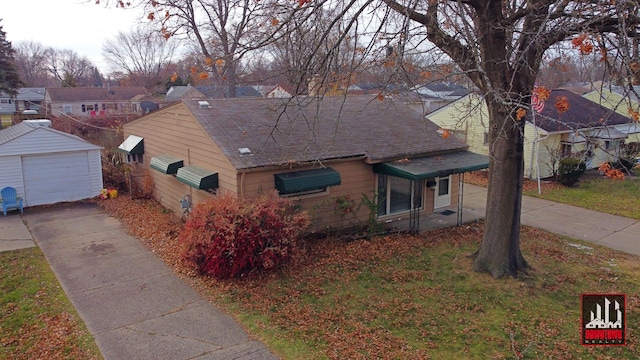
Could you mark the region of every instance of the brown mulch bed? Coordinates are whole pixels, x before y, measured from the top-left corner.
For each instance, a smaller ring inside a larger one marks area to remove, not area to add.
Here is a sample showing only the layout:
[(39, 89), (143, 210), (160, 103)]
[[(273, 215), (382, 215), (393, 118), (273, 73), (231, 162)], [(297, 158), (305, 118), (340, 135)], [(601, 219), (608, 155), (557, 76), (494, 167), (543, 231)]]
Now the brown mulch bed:
[[(475, 172), (465, 173), (464, 178), (464, 182), (470, 184), (484, 187), (488, 187), (488, 171), (473, 171)], [(556, 189), (563, 187), (564, 186), (555, 181), (549, 180), (540, 180), (540, 186), (542, 191)], [(537, 180), (524, 179), (523, 184), (523, 191), (537, 191), (538, 187), (538, 183)]]

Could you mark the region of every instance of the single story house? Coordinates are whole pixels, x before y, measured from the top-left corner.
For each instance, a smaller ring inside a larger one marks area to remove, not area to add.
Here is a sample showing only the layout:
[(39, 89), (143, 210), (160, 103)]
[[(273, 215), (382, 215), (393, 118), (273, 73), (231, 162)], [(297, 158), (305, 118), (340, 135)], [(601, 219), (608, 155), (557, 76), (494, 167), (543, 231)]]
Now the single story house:
[(101, 147), (91, 144), (76, 136), (50, 128), (50, 120), (25, 120), (19, 124), (0, 130), (0, 188), (7, 186), (16, 188), (18, 195), (24, 198), (24, 206), (33, 206), (91, 198), (98, 195), (103, 185), (100, 151)]
[(165, 95), (164, 102), (168, 104), (178, 101), (182, 99), (204, 99), (206, 96), (195, 87), (188, 85), (186, 86), (173, 86), (169, 89)]
[[(418, 231), (420, 214), (430, 213), (459, 205), (458, 199), (461, 173), (488, 167), (488, 157), (468, 152), (466, 143), (453, 138), (439, 136), (438, 127), (404, 104), (387, 100), (381, 101), (369, 95), (353, 97), (311, 97), (284, 99), (246, 98), (207, 100), (182, 100), (124, 125), (125, 142), (119, 146), (135, 169), (149, 172), (154, 182), (154, 196), (166, 207), (179, 214), (191, 206), (224, 191), (247, 197), (276, 189), (281, 196), (294, 198), (311, 213), (316, 229), (347, 227), (352, 220), (366, 221), (371, 214), (365, 206), (358, 206), (364, 196), (377, 202), (374, 216), (382, 223), (410, 219), (411, 230)], [(352, 203), (355, 210), (347, 214), (341, 211), (339, 204)]]
[(15, 115), (17, 113), (27, 112), (26, 111), (35, 113), (39, 112), (44, 100), (45, 92), (45, 88), (39, 87), (33, 88), (19, 88), (16, 95), (12, 96), (5, 92), (0, 91), (0, 128), (9, 126), (13, 124)]
[[(540, 113), (527, 111), (524, 135), (525, 140), (524, 151), (525, 176), (529, 178), (545, 178), (553, 176), (556, 172), (561, 158), (571, 156), (582, 158), (586, 163), (588, 168), (597, 168), (604, 162), (617, 160), (623, 142), (628, 135), (617, 129), (634, 124), (633, 120), (568, 90), (558, 89), (552, 91)], [(443, 128), (448, 130), (460, 139), (469, 144), (471, 151), (488, 155), (489, 150), (488, 135), (489, 118), (486, 103), (478, 94), (469, 94), (461, 99), (427, 115), (428, 119)], [(567, 111), (560, 113), (554, 104), (561, 95), (567, 98), (569, 106)]]
[[(609, 88), (605, 87), (590, 91), (582, 96), (586, 98), (618, 113), (626, 117), (632, 117), (635, 111), (636, 116), (640, 116), (640, 106), (635, 95), (628, 90), (626, 90), (619, 86), (614, 86)], [(627, 144), (633, 142), (637, 143), (640, 142), (640, 122), (636, 121), (626, 124), (614, 125), (615, 129), (627, 135), (625, 141)], [(640, 91), (640, 87), (635, 86), (635, 91)]]
[(141, 103), (148, 99), (150, 94), (144, 87), (97, 87), (93, 88), (71, 87), (63, 88), (47, 88), (45, 96), (46, 112), (47, 115), (56, 116), (67, 115), (81, 117), (109, 116), (116, 117), (139, 116), (144, 113)]

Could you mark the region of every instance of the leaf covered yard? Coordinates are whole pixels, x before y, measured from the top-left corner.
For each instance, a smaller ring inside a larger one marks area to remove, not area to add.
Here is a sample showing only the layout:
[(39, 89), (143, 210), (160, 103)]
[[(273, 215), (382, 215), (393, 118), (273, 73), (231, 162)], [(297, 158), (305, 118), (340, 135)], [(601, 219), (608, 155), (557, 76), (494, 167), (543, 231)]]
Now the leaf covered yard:
[[(416, 236), (396, 234), (365, 240), (345, 242), (336, 237), (307, 239), (292, 263), (278, 271), (235, 280), (220, 281), (200, 276), (180, 258), (180, 246), (176, 240), (181, 222), (149, 200), (134, 200), (123, 196), (99, 203), (105, 210), (125, 223), (136, 236), (203, 295), (238, 319), (252, 335), (263, 341), (279, 356), (285, 359), (439, 359), (443, 358), (496, 359), (550, 358), (575, 359), (640, 358), (637, 336), (640, 322), (640, 263), (637, 257), (526, 227), (522, 229), (522, 250), (533, 269), (518, 278), (493, 279), (487, 275), (473, 272), (470, 254), (476, 250), (482, 237), (483, 222), (427, 232)], [(584, 293), (626, 293), (627, 346), (585, 347), (580, 345), (580, 296)]]

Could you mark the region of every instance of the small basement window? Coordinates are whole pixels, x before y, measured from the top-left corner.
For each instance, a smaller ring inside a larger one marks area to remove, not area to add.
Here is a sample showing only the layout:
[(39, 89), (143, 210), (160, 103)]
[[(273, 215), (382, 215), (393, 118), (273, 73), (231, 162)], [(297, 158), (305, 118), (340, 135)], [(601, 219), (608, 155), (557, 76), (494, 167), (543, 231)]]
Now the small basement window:
[(178, 169), (176, 176), (177, 180), (199, 190), (205, 190), (210, 191), (218, 188), (218, 175), (216, 172), (196, 166), (186, 166)]
[(133, 135), (129, 135), (122, 144), (119, 145), (118, 150), (125, 154), (125, 161), (128, 163), (144, 163), (144, 157), (143, 159), (144, 149), (144, 142), (142, 137), (137, 136)]
[(150, 166), (151, 168), (164, 174), (168, 174), (173, 175), (177, 174), (178, 170), (183, 167), (183, 160), (163, 154), (156, 156), (152, 157), (150, 161)]
[(274, 175), (275, 179), (275, 188), (279, 191), (280, 195), (304, 195), (326, 191), (328, 187), (333, 186), (340, 185), (341, 181), (340, 174), (332, 168), (319, 169), (282, 173)]

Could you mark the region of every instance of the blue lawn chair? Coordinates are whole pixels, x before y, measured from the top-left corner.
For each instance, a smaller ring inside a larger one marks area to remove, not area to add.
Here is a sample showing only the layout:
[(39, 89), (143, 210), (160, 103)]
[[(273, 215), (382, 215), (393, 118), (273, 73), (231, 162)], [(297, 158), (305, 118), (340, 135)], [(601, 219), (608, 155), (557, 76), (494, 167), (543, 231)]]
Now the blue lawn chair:
[(0, 203), (2, 206), (4, 216), (7, 216), (7, 210), (13, 209), (20, 210), (21, 214), (23, 214), (23, 199), (17, 196), (16, 188), (11, 187), (4, 187), (0, 192)]

